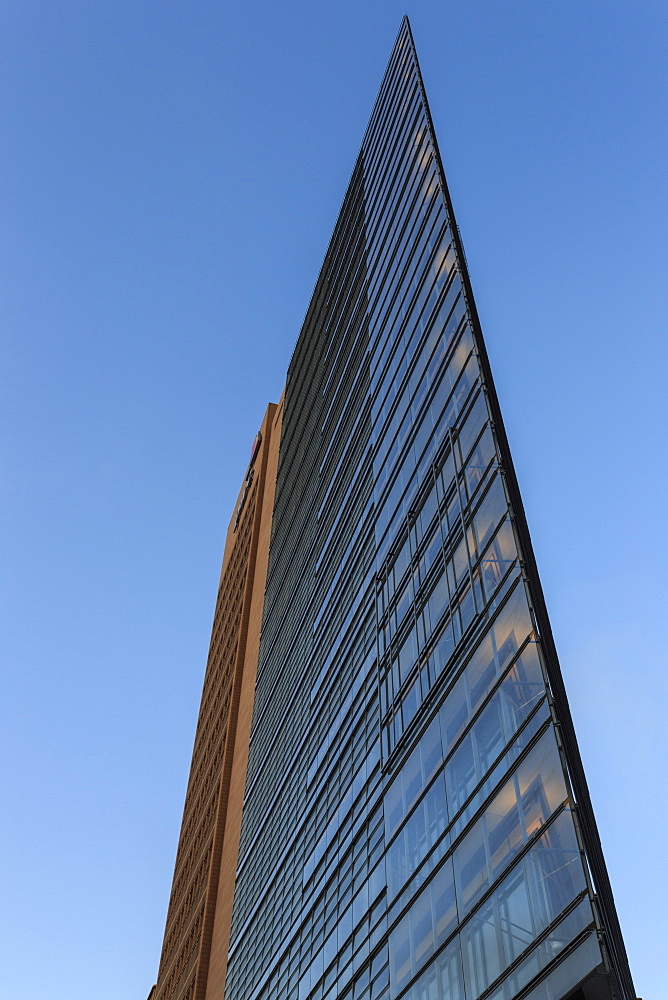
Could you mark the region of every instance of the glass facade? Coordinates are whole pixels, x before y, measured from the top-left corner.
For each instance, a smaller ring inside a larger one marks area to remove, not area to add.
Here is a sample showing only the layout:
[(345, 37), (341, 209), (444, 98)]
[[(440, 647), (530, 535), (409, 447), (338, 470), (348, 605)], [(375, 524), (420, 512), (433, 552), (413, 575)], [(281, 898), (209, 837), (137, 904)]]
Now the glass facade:
[(582, 997), (634, 997), (570, 722), (511, 463), (409, 28), (403, 21), (288, 372), (225, 995), (228, 1000), (497, 1000), (563, 997), (580, 987)]

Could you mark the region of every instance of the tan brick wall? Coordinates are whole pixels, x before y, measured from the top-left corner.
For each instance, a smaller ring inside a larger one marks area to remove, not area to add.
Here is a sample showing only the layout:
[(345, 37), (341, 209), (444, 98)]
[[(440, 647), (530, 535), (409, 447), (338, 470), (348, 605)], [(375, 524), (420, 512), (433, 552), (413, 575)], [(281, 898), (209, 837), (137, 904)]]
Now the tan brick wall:
[(270, 403), (261, 428), (262, 441), (254, 463), (252, 476), (243, 483), (228, 529), (213, 626), (175, 868), (157, 984), (151, 996), (156, 1000), (202, 1000), (223, 995), (247, 760), (276, 477), (282, 407)]
[(223, 1000), (231, 924), (235, 876), (241, 828), (241, 820), (247, 767), (255, 685), (269, 551), (280, 438), (282, 407), (281, 402), (276, 410), (269, 444), (263, 504), (260, 520), (253, 589), (249, 615), (245, 657), (240, 686), (233, 761), (230, 776), (227, 811), (214, 927), (211, 948), (211, 958), (205, 1000)]

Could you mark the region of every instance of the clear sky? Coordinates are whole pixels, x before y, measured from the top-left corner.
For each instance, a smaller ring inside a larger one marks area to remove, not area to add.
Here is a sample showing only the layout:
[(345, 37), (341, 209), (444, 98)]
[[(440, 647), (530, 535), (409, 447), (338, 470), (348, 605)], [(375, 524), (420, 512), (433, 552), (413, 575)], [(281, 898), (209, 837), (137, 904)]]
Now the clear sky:
[[(0, 242), (1, 660), (2, 664), (0, 996), (13, 1000), (144, 1000), (155, 980), (226, 527), (266, 403), (277, 397), (404, 7), (393, 0), (244, 0), (5, 0), (0, 6)], [(410, 16), (528, 516), (639, 997), (665, 997), (666, 865), (667, 657), (666, 370), (668, 3), (659, 0), (413, 0)]]

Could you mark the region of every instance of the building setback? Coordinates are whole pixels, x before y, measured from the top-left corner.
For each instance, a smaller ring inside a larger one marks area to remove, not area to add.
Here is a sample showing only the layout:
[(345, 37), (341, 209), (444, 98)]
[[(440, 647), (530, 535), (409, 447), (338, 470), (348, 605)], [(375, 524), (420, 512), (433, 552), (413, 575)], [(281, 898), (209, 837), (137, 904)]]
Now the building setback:
[(633, 1000), (635, 995), (515, 476), (407, 19), (403, 20), (287, 374), (283, 401), (267, 410), (229, 528), (158, 979), (150, 1000), (561, 1000)]

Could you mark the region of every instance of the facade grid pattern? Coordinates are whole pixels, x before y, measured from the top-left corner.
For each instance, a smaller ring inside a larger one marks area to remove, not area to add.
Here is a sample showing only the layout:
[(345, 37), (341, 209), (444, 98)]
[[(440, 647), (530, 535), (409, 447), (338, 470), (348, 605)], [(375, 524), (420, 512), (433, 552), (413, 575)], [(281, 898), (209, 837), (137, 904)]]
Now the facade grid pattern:
[(510, 1000), (540, 987), (544, 996), (561, 996), (592, 975), (626, 997), (624, 973), (612, 965), (601, 901), (594, 889), (532, 591), (508, 480), (513, 470), (493, 412), (495, 399), (409, 28), (403, 22), (288, 373), (271, 546), (230, 949), (226, 1000), (382, 1000), (442, 998)]
[[(272, 484), (271, 536), (264, 513), (266, 579), (252, 580), (262, 489), (251, 469), (223, 569), (157, 987), (150, 1000), (563, 1000), (636, 1000), (503, 424), (408, 21), (403, 20), (288, 370)], [(257, 605), (251, 696), (246, 695), (243, 758), (231, 780), (228, 737), (237, 747), (235, 685), (252, 587), (265, 589)], [(240, 823), (219, 893), (220, 814), (231, 781)], [(216, 942), (216, 975), (207, 974), (212, 937)], [(215, 931), (216, 896), (228, 922)]]

